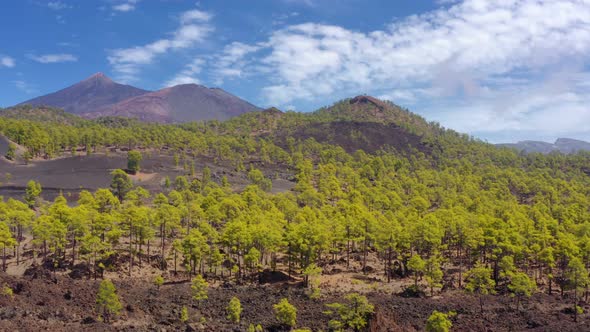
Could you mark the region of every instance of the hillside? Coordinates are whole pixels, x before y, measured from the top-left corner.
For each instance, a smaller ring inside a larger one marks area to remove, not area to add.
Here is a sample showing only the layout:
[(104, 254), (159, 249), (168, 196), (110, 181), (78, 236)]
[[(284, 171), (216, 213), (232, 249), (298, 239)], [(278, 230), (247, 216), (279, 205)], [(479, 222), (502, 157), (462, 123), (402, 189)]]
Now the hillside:
[(452, 131), (446, 130), (435, 123), (429, 123), (421, 117), (390, 102), (382, 101), (370, 96), (359, 96), (342, 100), (331, 105), (310, 113), (282, 112), (275, 107), (261, 112), (246, 114), (232, 119), (222, 125), (221, 130), (225, 129), (239, 133), (269, 139), (284, 148), (288, 145), (288, 139), (300, 140), (313, 139), (318, 142), (342, 147), (346, 151), (351, 153), (361, 149), (372, 154), (383, 149), (406, 153), (420, 152), (430, 154), (433, 148), (432, 139), (445, 134), (457, 134)]
[(109, 116), (130, 117), (149, 122), (172, 123), (206, 120), (225, 120), (244, 113), (260, 110), (257, 107), (220, 89), (206, 87), (194, 84), (185, 84), (164, 89), (125, 100), (116, 104), (107, 106), (82, 115), (85, 117), (90, 118)]
[[(424, 331), (435, 309), (457, 331), (517, 330), (546, 331), (587, 331), (590, 327), (590, 304), (585, 301), (590, 220), (590, 154), (527, 154), (481, 142), (430, 122), (395, 105), (366, 95), (340, 101), (312, 113), (281, 112), (278, 108), (246, 113), (227, 120), (161, 124), (111, 116), (72, 123), (0, 117), (0, 133), (29, 151), (23, 162), (0, 162), (0, 233), (8, 245), (1, 256), (0, 330), (101, 331), (150, 330), (229, 331), (278, 331), (329, 331), (342, 326), (344, 331)], [(363, 326), (355, 329), (346, 313), (356, 308), (363, 308), (354, 320)], [(109, 311), (100, 306), (107, 294), (113, 305)]]
[(39, 106), (35, 107), (30, 105), (22, 105), (0, 110), (0, 117), (3, 117), (21, 120), (27, 120), (37, 122), (59, 123), (72, 125), (77, 123), (84, 122), (82, 118), (73, 114), (68, 113), (61, 109), (43, 106)]
[(566, 154), (575, 153), (581, 151), (590, 151), (590, 143), (584, 141), (567, 138), (559, 138), (553, 143), (538, 141), (522, 141), (515, 143), (510, 143), (496, 144), (500, 146), (511, 148), (528, 153), (541, 153), (545, 154), (553, 152), (560, 152)]
[(102, 73), (97, 73), (84, 80), (61, 90), (20, 103), (19, 105), (48, 106), (62, 109), (69, 113), (76, 114), (91, 112), (107, 105), (110, 105), (129, 98), (147, 93), (148, 91), (131, 86), (117, 83), (113, 81)]

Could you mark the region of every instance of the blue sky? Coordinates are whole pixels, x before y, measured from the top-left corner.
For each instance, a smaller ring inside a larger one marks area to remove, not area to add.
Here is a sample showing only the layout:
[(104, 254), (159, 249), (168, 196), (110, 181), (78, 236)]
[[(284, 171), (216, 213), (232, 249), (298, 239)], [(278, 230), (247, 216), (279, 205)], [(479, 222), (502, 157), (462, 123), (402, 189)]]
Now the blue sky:
[(411, 1), (313, 0), (199, 1), (167, 0), (98, 0), (77, 1), (5, 0), (0, 5), (0, 106), (7, 106), (63, 88), (100, 71), (117, 81), (152, 90), (179, 83), (195, 83), (222, 88), (262, 107), (273, 106), (300, 111), (311, 111), (340, 99), (364, 93), (390, 100), (445, 126), (493, 142), (506, 142), (527, 139), (553, 140), (559, 136), (590, 140), (590, 70), (588, 66), (590, 51), (590, 0), (453, 0)]

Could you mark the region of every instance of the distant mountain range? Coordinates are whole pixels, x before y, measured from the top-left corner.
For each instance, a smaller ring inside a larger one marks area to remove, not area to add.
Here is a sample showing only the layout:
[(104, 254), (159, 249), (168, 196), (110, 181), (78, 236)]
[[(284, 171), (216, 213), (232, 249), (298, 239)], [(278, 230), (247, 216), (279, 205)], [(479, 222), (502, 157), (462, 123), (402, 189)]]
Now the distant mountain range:
[(553, 152), (560, 152), (566, 154), (575, 153), (579, 151), (590, 151), (590, 142), (567, 138), (559, 138), (553, 143), (529, 140), (516, 143), (509, 143), (497, 144), (497, 145), (516, 149), (528, 153), (543, 153), (545, 154)]
[(80, 115), (87, 118), (94, 118), (106, 116), (118, 116), (134, 118), (144, 121), (153, 122), (172, 123), (205, 120), (224, 120), (243, 113), (260, 110), (259, 108), (221, 89), (204, 87), (200, 85), (192, 84), (179, 85), (155, 91), (148, 91), (131, 86), (117, 83), (100, 72), (82, 81), (59, 91), (23, 102), (18, 105), (46, 106), (60, 108), (69, 113)]

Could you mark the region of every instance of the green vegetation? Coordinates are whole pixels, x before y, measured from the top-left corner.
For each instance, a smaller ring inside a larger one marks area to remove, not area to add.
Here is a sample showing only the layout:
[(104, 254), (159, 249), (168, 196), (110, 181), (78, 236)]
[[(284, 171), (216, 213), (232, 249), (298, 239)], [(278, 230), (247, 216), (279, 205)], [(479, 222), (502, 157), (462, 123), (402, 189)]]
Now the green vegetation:
[(426, 332), (449, 332), (452, 326), (452, 322), (449, 318), (455, 315), (455, 312), (445, 313), (434, 310), (432, 314), (429, 317), (426, 324)]
[(128, 175), (124, 171), (120, 169), (115, 169), (111, 174), (112, 176), (111, 189), (121, 202), (127, 194), (132, 189), (133, 185), (132, 181)]
[(483, 295), (492, 294), (494, 293), (495, 281), (491, 277), (492, 271), (491, 269), (478, 264), (472, 269), (467, 273), (467, 279), (468, 281), (465, 287), (467, 291), (478, 294), (480, 299), (480, 308), (483, 313)]
[(186, 322), (189, 320), (189, 316), (188, 309), (186, 306), (183, 306), (181, 310), (180, 318), (181, 322), (185, 323)]
[(157, 288), (159, 292), (160, 288), (164, 283), (164, 279), (160, 274), (158, 277), (157, 275), (155, 279), (154, 280), (154, 284)]
[(240, 322), (242, 307), (240, 300), (236, 297), (232, 297), (232, 298), (229, 303), (227, 309), (227, 317), (231, 322), (238, 323)]
[(536, 289), (536, 285), (533, 279), (530, 278), (526, 273), (522, 272), (516, 272), (511, 276), (511, 280), (508, 286), (509, 290), (512, 292), (512, 296), (514, 296), (517, 298), (517, 302), (516, 306), (517, 310), (518, 310), (521, 299), (523, 296), (530, 297)]
[(40, 184), (40, 183), (33, 181), (35, 180), (30, 180), (27, 184), (25, 191), (25, 194), (24, 199), (27, 203), (29, 207), (29, 208), (33, 208), (36, 204), (36, 200), (38, 199), (42, 192), (42, 188)]
[(14, 292), (12, 288), (8, 285), (5, 282), (0, 290), (0, 295), (7, 297), (13, 298), (12, 297), (14, 296)]
[(140, 164), (142, 160), (142, 154), (138, 151), (129, 151), (127, 157), (128, 161), (127, 162), (127, 168), (130, 172), (134, 174), (140, 171)]
[(116, 289), (113, 283), (109, 280), (104, 279), (100, 284), (96, 300), (97, 307), (97, 311), (102, 319), (106, 322), (110, 322), (111, 318), (116, 317), (122, 309), (122, 306), (116, 293)]
[(370, 316), (374, 310), (374, 306), (370, 304), (366, 297), (357, 293), (352, 293), (345, 296), (347, 303), (334, 303), (326, 305), (333, 311), (329, 311), (326, 313), (330, 314), (334, 313), (338, 315), (339, 319), (332, 319), (329, 324), (331, 329), (338, 330), (344, 330), (345, 328), (349, 328), (355, 331), (360, 331), (366, 327)]
[(290, 327), (294, 327), (296, 324), (297, 313), (297, 309), (291, 304), (289, 302), (286, 298), (282, 298), (278, 304), (273, 305), (273, 309), (275, 313), (276, 318), (280, 324)]
[[(129, 272), (155, 255), (162, 269), (173, 265), (192, 280), (192, 294), (197, 302), (207, 298), (207, 284), (202, 275), (208, 273), (226, 282), (250, 282), (261, 269), (279, 270), (305, 276), (312, 299), (319, 295), (320, 267), (329, 261), (343, 261), (350, 267), (358, 257), (366, 274), (369, 266), (390, 280), (395, 273), (412, 278), (415, 287), (429, 287), (431, 296), (442, 286), (442, 280), (451, 280), (449, 287), (464, 289), (479, 296), (481, 311), (486, 294), (513, 294), (518, 304), (536, 291), (569, 293), (565, 300), (576, 309), (589, 284), (587, 270), (590, 259), (590, 154), (523, 154), (493, 146), (443, 128), (392, 105), (380, 118), (369, 118), (348, 100), (311, 114), (259, 112), (244, 115), (225, 122), (214, 121), (173, 125), (150, 124), (114, 118), (75, 122), (58, 121), (50, 124), (30, 119), (0, 118), (0, 133), (25, 148), (31, 157), (54, 157), (82, 149), (100, 152), (109, 149), (130, 150), (161, 154), (180, 165), (187, 164), (185, 176), (163, 180), (163, 192), (149, 192), (135, 186), (124, 170), (114, 170), (112, 188), (80, 193), (77, 203), (68, 204), (63, 196), (47, 203), (40, 200), (41, 186), (32, 180), (27, 186), (24, 203), (11, 199), (0, 199), (0, 247), (4, 255), (18, 256), (24, 232), (33, 237), (31, 244), (36, 255), (65, 266), (86, 262), (88, 277), (100, 278), (104, 270), (117, 268), (109, 263), (114, 252), (129, 265)], [(379, 149), (349, 151), (346, 143), (371, 138), (359, 125), (356, 133), (339, 131), (330, 125), (365, 122), (382, 125), (394, 124), (419, 140), (396, 145), (381, 145)], [(250, 181), (251, 185), (236, 191), (209, 168), (190, 170), (196, 158), (206, 158)], [(296, 183), (292, 191), (274, 194), (270, 177), (278, 168)], [(296, 309), (290, 318), (286, 300), (278, 305), (284, 325), (295, 326)], [(326, 140), (300, 134), (304, 127), (313, 131), (319, 123)], [(335, 320), (348, 325), (341, 316)], [(379, 260), (374, 266), (368, 258)]]
[(247, 331), (250, 332), (263, 332), (264, 330), (260, 324), (259, 324), (255, 326), (254, 324), (250, 324), (248, 327)]
[(303, 274), (305, 277), (305, 281), (309, 289), (309, 294), (308, 294), (311, 299), (318, 299), (321, 295), (320, 285), (321, 281), (320, 280), (320, 276), (322, 272), (322, 268), (317, 266), (315, 263), (308, 265), (303, 272)]
[(199, 303), (207, 299), (208, 299), (208, 289), (209, 285), (204, 279), (201, 275), (197, 275), (196, 277), (191, 280), (192, 299), (198, 302)]
[(16, 145), (13, 143), (9, 143), (9, 145), (7, 151), (5, 155), (6, 159), (10, 160), (14, 160), (16, 156)]
[(3, 223), (0, 223), (0, 246), (2, 250), (2, 271), (6, 272), (6, 254), (7, 248), (14, 247), (12, 246), (16, 245), (16, 241), (13, 237), (7, 224)]

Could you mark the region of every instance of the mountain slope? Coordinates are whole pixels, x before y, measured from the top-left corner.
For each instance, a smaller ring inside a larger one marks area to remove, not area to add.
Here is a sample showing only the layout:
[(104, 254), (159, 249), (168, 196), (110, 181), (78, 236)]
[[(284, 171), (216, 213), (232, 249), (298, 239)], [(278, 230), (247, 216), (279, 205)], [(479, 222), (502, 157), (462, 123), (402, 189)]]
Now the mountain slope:
[(438, 135), (442, 132), (441, 128), (427, 122), (422, 118), (389, 102), (384, 101), (368, 96), (359, 96), (340, 101), (330, 106), (311, 113), (283, 112), (273, 108), (260, 112), (246, 114), (228, 121), (228, 127), (240, 134), (268, 138), (276, 144), (284, 148), (289, 146), (289, 140), (293, 139), (303, 141), (311, 138), (318, 142), (339, 146), (348, 152), (362, 150), (372, 153), (382, 149), (389, 150), (393, 149), (399, 152), (410, 153), (416, 152), (431, 153), (432, 147), (425, 138)]
[(76, 115), (68, 113), (61, 109), (44, 106), (35, 107), (28, 105), (22, 105), (0, 110), (0, 117), (23, 120), (28, 120), (38, 122), (42, 122), (66, 124), (75, 124), (87, 121)]
[(584, 141), (567, 138), (558, 138), (555, 143), (551, 143), (539, 141), (520, 141), (516, 143), (509, 143), (497, 144), (497, 145), (511, 148), (528, 153), (541, 153), (545, 154), (553, 152), (560, 152), (565, 154), (574, 153), (581, 151), (590, 151), (590, 143)]
[(19, 104), (19, 105), (48, 106), (60, 108), (64, 109), (66, 112), (76, 114), (91, 112), (107, 105), (111, 105), (126, 99), (144, 94), (150, 92), (128, 85), (119, 84), (113, 81), (100, 72), (82, 81), (59, 91), (32, 99)]
[(83, 114), (83, 116), (90, 118), (109, 116), (118, 116), (136, 118), (142, 121), (172, 123), (215, 119), (220, 120), (225, 120), (231, 117), (245, 113), (259, 110), (257, 107), (220, 89), (206, 87), (194, 84), (183, 84), (149, 93), (122, 101), (116, 104), (104, 107), (93, 112)]

